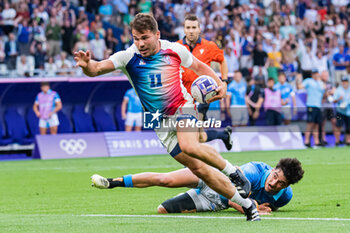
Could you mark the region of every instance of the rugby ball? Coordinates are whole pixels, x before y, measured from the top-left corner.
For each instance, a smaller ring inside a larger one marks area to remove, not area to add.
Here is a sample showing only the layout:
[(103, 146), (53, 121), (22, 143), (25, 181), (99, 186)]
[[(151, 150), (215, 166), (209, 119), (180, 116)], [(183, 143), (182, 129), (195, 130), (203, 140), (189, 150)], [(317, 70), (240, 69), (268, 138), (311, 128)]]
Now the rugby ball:
[(191, 94), (194, 99), (198, 102), (202, 104), (207, 102), (207, 100), (218, 94), (215, 90), (216, 90), (218, 86), (215, 80), (211, 77), (206, 75), (202, 75), (195, 79), (191, 87)]

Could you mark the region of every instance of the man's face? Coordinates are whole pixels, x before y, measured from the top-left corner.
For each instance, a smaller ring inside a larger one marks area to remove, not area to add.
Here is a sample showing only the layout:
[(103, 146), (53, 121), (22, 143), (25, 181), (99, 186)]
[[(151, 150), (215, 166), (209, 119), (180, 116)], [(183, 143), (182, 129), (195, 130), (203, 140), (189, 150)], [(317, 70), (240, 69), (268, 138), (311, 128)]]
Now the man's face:
[(160, 32), (158, 31), (155, 33), (151, 32), (150, 30), (146, 30), (142, 32), (139, 32), (133, 29), (132, 34), (134, 39), (134, 43), (140, 52), (141, 56), (146, 57), (152, 56), (158, 52), (160, 48), (159, 40), (160, 36)]
[(283, 171), (280, 169), (272, 169), (270, 174), (267, 178), (265, 182), (265, 191), (272, 195), (276, 194), (281, 190), (284, 188), (288, 187), (288, 183), (286, 178), (284, 175)]
[(47, 93), (49, 91), (50, 87), (49, 85), (43, 85), (42, 87), (41, 85), (41, 90), (45, 93)]
[(284, 84), (286, 80), (286, 77), (283, 75), (279, 75), (278, 78), (279, 83)]
[(349, 81), (342, 81), (341, 83), (344, 89), (347, 89), (349, 86)]
[(242, 78), (242, 76), (241, 72), (238, 72), (234, 73), (234, 79), (236, 82), (240, 82)]
[(186, 38), (190, 43), (194, 43), (197, 42), (198, 39), (201, 31), (199, 27), (199, 23), (198, 21), (194, 21), (186, 20), (184, 23), (184, 32), (186, 36)]
[(268, 88), (273, 88), (274, 84), (274, 80), (270, 80), (272, 79), (268, 80), (267, 85)]

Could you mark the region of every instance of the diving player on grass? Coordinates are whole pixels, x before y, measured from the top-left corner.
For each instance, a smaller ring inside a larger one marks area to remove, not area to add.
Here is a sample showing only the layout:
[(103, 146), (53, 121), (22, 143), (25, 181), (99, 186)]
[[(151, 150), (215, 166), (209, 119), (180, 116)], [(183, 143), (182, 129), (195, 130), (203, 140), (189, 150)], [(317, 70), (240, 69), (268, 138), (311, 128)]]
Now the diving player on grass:
[(177, 43), (173, 43), (160, 39), (160, 34), (156, 20), (151, 15), (142, 13), (136, 15), (130, 26), (133, 34), (134, 44), (126, 50), (115, 53), (109, 59), (97, 62), (91, 59), (90, 51), (85, 52), (81, 51), (74, 53), (74, 59), (87, 76), (96, 76), (105, 74), (120, 68), (125, 73), (140, 99), (145, 112), (151, 113), (155, 119), (160, 117), (162, 123), (169, 125), (172, 120), (179, 122), (176, 128), (167, 131), (161, 127), (155, 130), (160, 140), (170, 154), (179, 162), (190, 169), (195, 175), (201, 179), (211, 188), (228, 199), (243, 207), (248, 221), (256, 221), (260, 219), (255, 203), (252, 199), (247, 198), (251, 187), (250, 183), (239, 169), (224, 159), (215, 149), (208, 145), (199, 142), (199, 129), (182, 127), (193, 119), (197, 119), (197, 112), (191, 96), (187, 92), (181, 81), (180, 72), (180, 65), (195, 71), (196, 75), (209, 75), (214, 78), (218, 85), (217, 95), (210, 99), (210, 102), (224, 98), (226, 91), (221, 81), (212, 69), (197, 59), (183, 46)]
[[(157, 186), (173, 188), (180, 187), (186, 187), (193, 188), (185, 193), (180, 194), (162, 203), (158, 208), (158, 213), (179, 213), (196, 212), (217, 211), (230, 208), (234, 208), (243, 213), (244, 213), (241, 207), (235, 203), (220, 195), (210, 188), (187, 168), (167, 173), (155, 173), (149, 172), (115, 178), (105, 178), (96, 174), (92, 176), (92, 186), (101, 189), (109, 189), (117, 187), (138, 188), (144, 188), (153, 186)], [(245, 175), (252, 184), (252, 188), (250, 197), (259, 203), (258, 209), (260, 215), (264, 214), (268, 214), (289, 203), (293, 195), (291, 185), (296, 183), (302, 179), (304, 172), (299, 161), (295, 158), (282, 158), (274, 168), (262, 162), (250, 162), (241, 166)]]

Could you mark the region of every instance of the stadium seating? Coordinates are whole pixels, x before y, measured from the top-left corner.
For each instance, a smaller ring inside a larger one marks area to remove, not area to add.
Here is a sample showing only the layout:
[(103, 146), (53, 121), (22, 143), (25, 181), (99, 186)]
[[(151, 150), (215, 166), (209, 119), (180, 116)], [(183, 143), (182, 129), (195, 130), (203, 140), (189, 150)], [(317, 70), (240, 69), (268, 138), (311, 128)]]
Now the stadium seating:
[(112, 118), (106, 111), (103, 106), (99, 105), (96, 105), (93, 112), (93, 119), (95, 123), (96, 128), (98, 132), (115, 131), (116, 131), (116, 126)]
[(0, 146), (2, 146), (6, 145), (11, 144), (13, 140), (10, 138), (6, 138), (4, 137), (4, 133), (1, 119), (0, 121)]
[(118, 132), (119, 131), (124, 131), (125, 129), (125, 123), (123, 119), (122, 120), (121, 111), (121, 105), (119, 104), (117, 104), (115, 108), (115, 119), (117, 123)]
[(38, 118), (35, 114), (32, 108), (29, 108), (26, 115), (26, 119), (28, 126), (31, 138), (32, 137), (36, 136), (35, 135), (39, 134), (39, 120)]
[(56, 114), (58, 114), (58, 118), (60, 123), (59, 124), (58, 129), (58, 133), (72, 133), (73, 131), (71, 124), (69, 120), (65, 114), (64, 115), (63, 111), (60, 111)]
[(92, 119), (90, 115), (84, 111), (84, 106), (82, 105), (76, 105), (74, 109), (72, 114), (72, 118), (75, 130), (75, 132), (79, 133), (80, 132), (94, 132), (95, 130)]
[(31, 144), (35, 141), (34, 140), (33, 138), (28, 138), (29, 134), (24, 118), (18, 113), (17, 109), (13, 108), (8, 108), (6, 112), (5, 113), (5, 122), (7, 126), (7, 129), (9, 137), (13, 139), (13, 142), (16, 142), (23, 145)]

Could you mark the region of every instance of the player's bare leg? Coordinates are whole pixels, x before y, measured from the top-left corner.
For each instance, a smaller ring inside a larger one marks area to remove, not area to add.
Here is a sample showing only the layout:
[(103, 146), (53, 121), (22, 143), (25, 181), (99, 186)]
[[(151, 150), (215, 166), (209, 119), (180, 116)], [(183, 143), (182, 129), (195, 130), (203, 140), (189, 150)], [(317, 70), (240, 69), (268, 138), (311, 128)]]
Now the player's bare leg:
[[(132, 186), (136, 188), (144, 188), (148, 187), (157, 186), (172, 188), (183, 187), (193, 188), (197, 187), (199, 182), (199, 178), (192, 173), (188, 168), (184, 168), (172, 172), (164, 173), (159, 173), (147, 172), (131, 175)], [(109, 178), (105, 178), (99, 175), (95, 175), (91, 178), (96, 180), (92, 182), (93, 186), (100, 188), (100, 186), (96, 186), (93, 184), (102, 184), (102, 188), (106, 188), (125, 187), (125, 182), (123, 187), (122, 183), (123, 183), (125, 177)], [(96, 179), (103, 179), (107, 181), (99, 181)], [(103, 185), (106, 184), (106, 187)]]
[(47, 131), (47, 128), (39, 127), (40, 136), (41, 135), (46, 135)]
[(132, 126), (126, 125), (125, 126), (125, 131), (129, 132), (132, 131)]
[(54, 135), (57, 134), (58, 128), (58, 126), (52, 126), (54, 127), (50, 127), (50, 134)]
[(134, 129), (134, 131), (141, 131), (141, 126), (135, 126)]

